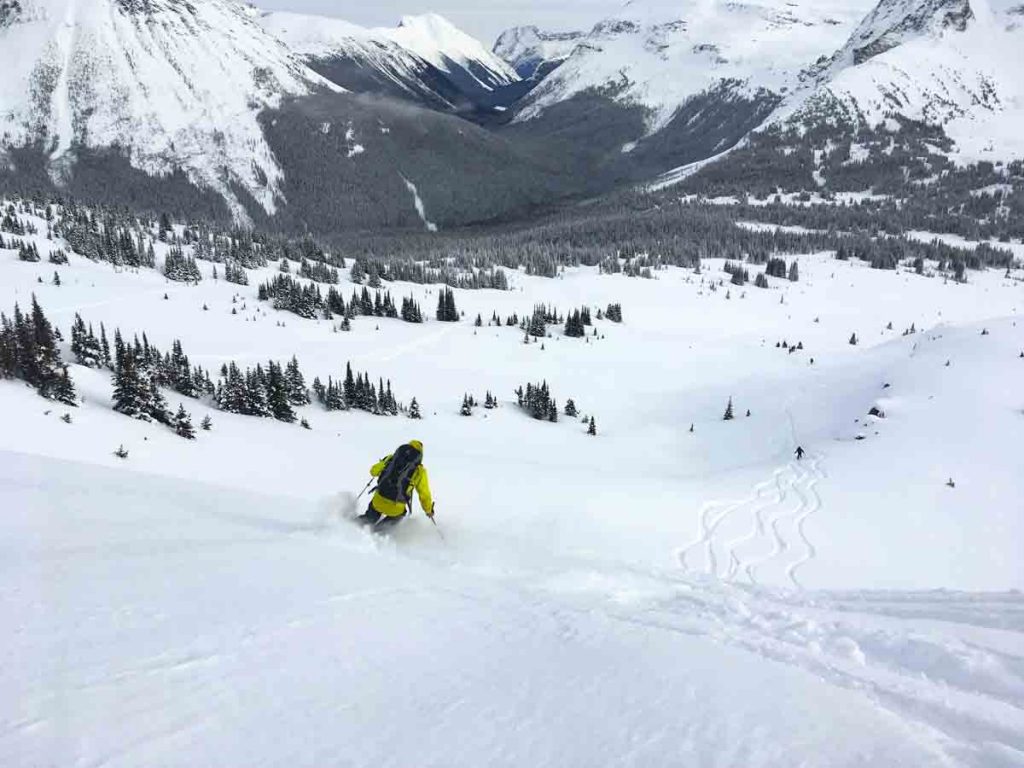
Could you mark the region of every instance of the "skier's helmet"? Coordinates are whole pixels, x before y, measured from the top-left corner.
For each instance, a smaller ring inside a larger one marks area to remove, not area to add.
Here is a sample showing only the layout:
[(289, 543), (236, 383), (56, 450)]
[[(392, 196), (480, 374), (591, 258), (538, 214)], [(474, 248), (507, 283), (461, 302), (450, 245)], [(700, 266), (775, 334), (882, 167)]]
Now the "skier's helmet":
[(411, 440), (409, 443), (410, 446), (414, 448), (422, 454), (423, 452), (423, 443), (418, 440)]

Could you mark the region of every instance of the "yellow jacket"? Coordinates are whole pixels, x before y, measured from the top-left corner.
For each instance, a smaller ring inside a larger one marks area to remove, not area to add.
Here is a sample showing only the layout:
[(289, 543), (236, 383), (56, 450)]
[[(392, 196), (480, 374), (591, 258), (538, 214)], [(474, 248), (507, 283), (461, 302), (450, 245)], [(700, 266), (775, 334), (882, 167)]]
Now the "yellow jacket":
[[(406, 495), (411, 501), (413, 488), (417, 492), (422, 510), (429, 515), (433, 512), (433, 504), (426, 467), (421, 464), (412, 473)], [(377, 512), (388, 517), (398, 517), (404, 515), (406, 510), (404, 504), (384, 498), (378, 491), (372, 498), (371, 505)], [(393, 456), (389, 455), (371, 467), (370, 474), (375, 477), (379, 477)]]

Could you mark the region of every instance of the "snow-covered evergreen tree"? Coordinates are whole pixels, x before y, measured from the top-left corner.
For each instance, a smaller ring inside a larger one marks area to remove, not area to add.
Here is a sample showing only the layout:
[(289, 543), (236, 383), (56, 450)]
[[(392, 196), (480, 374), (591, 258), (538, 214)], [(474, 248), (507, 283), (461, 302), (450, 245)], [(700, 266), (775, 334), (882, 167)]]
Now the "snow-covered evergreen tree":
[(195, 439), (195, 430), (192, 424), (191, 416), (184, 408), (183, 404), (179, 404), (179, 407), (174, 417), (173, 427), (176, 433), (183, 438), (191, 440)]
[(291, 405), (297, 407), (308, 405), (310, 401), (309, 394), (306, 387), (304, 378), (297, 359), (294, 355), (287, 365), (285, 372), (285, 377), (288, 394), (288, 400)]

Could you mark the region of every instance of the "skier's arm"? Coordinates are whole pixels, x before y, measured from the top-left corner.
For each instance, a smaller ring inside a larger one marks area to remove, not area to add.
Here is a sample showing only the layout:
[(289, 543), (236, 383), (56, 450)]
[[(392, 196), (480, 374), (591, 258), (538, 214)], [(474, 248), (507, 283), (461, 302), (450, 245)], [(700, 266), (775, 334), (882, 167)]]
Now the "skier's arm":
[(422, 509), (430, 517), (433, 513), (434, 503), (432, 499), (427, 470), (425, 466), (421, 465), (418, 471), (418, 478), (415, 486)]
[(374, 477), (379, 477), (393, 456), (389, 455), (384, 458), (372, 466), (369, 473)]

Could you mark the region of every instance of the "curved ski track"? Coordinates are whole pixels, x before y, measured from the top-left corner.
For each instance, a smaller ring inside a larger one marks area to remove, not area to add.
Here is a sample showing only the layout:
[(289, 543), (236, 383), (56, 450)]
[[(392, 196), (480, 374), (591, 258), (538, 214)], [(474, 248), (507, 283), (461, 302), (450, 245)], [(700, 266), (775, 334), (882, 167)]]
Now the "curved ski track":
[[(702, 572), (727, 581), (745, 580), (754, 585), (760, 584), (759, 571), (778, 568), (792, 587), (803, 588), (798, 576), (800, 569), (816, 557), (816, 549), (806, 534), (805, 523), (822, 506), (817, 486), (824, 476), (819, 456), (808, 454), (805, 461), (794, 461), (775, 470), (770, 478), (755, 485), (748, 496), (738, 500), (717, 499), (706, 502), (699, 513), (699, 532), (696, 539), (675, 552), (683, 570)], [(702, 562), (698, 564), (698, 555), (702, 555)]]

